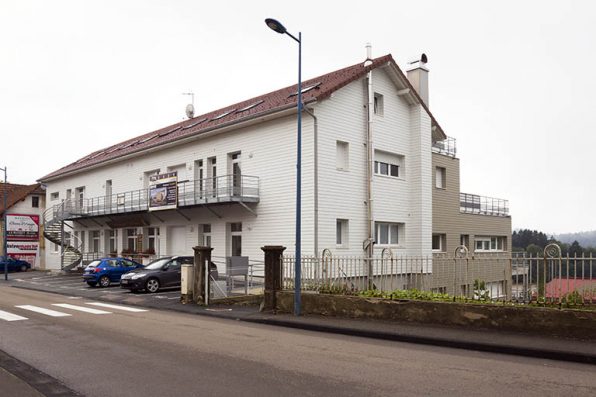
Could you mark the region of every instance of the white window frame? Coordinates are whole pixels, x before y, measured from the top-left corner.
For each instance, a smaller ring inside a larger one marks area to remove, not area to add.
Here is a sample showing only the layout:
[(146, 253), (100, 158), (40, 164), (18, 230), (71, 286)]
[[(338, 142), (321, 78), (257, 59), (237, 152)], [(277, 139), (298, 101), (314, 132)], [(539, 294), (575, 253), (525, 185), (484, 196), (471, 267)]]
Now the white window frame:
[[(148, 239), (148, 244), (147, 249), (153, 249), (156, 255), (157, 254), (159, 253), (159, 241), (160, 231), (159, 227), (149, 227), (147, 231)], [(151, 243), (153, 243), (153, 248), (151, 248)]]
[(438, 237), (439, 241), (439, 247), (438, 248), (434, 248), (434, 241), (431, 241), (431, 248), (433, 252), (444, 252), (446, 247), (445, 248), (445, 243), (446, 235), (444, 234), (432, 234), (432, 238), (433, 240)]
[(443, 167), (435, 167), (435, 187), (439, 189), (446, 189), (446, 169)]
[(373, 114), (377, 116), (383, 117), (384, 115), (384, 97), (382, 94), (374, 92), (373, 105)]
[[(135, 252), (138, 249), (137, 244), (137, 238), (138, 240), (137, 234), (137, 230), (133, 228), (124, 229), (126, 230), (126, 243), (127, 241), (126, 248), (127, 250), (131, 249), (130, 246), (130, 241), (133, 240), (132, 248)], [(129, 231), (134, 231), (134, 235), (130, 235)]]
[(349, 143), (344, 141), (336, 140), (336, 169), (342, 171), (349, 171)]
[[(386, 222), (375, 222), (375, 242), (377, 246), (386, 247), (384, 246), (398, 247), (402, 247), (401, 240), (403, 238), (404, 230), (404, 223)], [(383, 229), (387, 226), (387, 239), (385, 243), (383, 240)], [(396, 231), (397, 233), (396, 238), (396, 242), (392, 242), (393, 240), (393, 236)]]
[[(474, 239), (474, 252), (505, 252), (505, 238), (502, 236), (476, 236)], [(481, 248), (477, 248), (480, 242)]]
[(91, 252), (95, 253), (99, 253), (101, 249), (101, 244), (100, 240), (101, 238), (101, 234), (100, 230), (93, 230), (89, 232), (90, 246), (89, 248)]
[(199, 225), (199, 245), (204, 246), (211, 247), (212, 241), (212, 225), (210, 224), (203, 224)]
[[(111, 229), (107, 230), (107, 235), (108, 245), (106, 250), (108, 254), (112, 252), (118, 252), (118, 239), (117, 241), (118, 230), (116, 229)], [(112, 249), (113, 246), (113, 251)]]
[(336, 219), (336, 248), (349, 248), (349, 219)]
[(59, 192), (54, 192), (50, 193), (50, 201), (54, 201), (59, 200)]
[[(394, 164), (378, 161), (374, 160), (374, 174), (398, 179), (401, 178), (400, 173), (400, 165)], [(383, 166), (387, 166), (387, 173), (383, 173)], [(392, 172), (395, 168), (397, 171), (397, 175), (392, 175)]]

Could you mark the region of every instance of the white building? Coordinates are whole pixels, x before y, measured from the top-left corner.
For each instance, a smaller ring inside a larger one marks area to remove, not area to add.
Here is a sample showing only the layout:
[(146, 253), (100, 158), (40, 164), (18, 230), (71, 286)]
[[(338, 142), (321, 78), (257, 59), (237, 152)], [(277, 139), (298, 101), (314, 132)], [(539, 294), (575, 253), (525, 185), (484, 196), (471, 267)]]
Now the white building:
[[(293, 253), (295, 230), (296, 182), (297, 89), (294, 85), (193, 118), (95, 152), (40, 179), (47, 187), (46, 236), (64, 245), (66, 251), (96, 252), (99, 256), (128, 249), (141, 253), (153, 248), (157, 255), (176, 254), (191, 255), (193, 245), (212, 245), (215, 258), (240, 254), (261, 261), (263, 245), (285, 245)], [(427, 70), (422, 61), (413, 65), (408, 79), (390, 56), (373, 59), (369, 66), (362, 63), (305, 81), (303, 85), (303, 100), (308, 111), (302, 112), (302, 254), (317, 255), (327, 247), (340, 254), (364, 255), (369, 235), (368, 225), (374, 224), (376, 235), (375, 253), (388, 246), (398, 255), (431, 255), (432, 221), (432, 169), (431, 144), (446, 138), (424, 102), (428, 102)], [(148, 212), (150, 176), (175, 171), (178, 176), (177, 209)], [(61, 255), (49, 249), (46, 255), (46, 268), (61, 269)], [(372, 141), (372, 158), (367, 158), (370, 127)], [(367, 176), (369, 167), (374, 174), (369, 185)], [(372, 201), (367, 200), (370, 185)]]

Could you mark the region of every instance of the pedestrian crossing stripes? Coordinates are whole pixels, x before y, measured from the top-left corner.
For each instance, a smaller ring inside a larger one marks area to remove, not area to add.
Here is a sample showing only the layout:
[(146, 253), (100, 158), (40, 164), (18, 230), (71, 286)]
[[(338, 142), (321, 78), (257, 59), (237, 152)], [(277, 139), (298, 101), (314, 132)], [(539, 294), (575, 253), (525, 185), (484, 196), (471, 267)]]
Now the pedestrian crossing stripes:
[(0, 311), (0, 319), (7, 321), (12, 321), (27, 320), (28, 318), (13, 314), (8, 312), (2, 311)]
[(22, 305), (18, 306), (15, 306), (15, 307), (43, 314), (54, 317), (60, 317), (71, 316), (71, 314), (61, 312), (43, 308), (35, 306), (29, 305)]
[[(72, 314), (33, 305), (15, 305), (15, 308), (29, 311), (53, 317), (67, 317), (72, 316)], [(65, 303), (50, 304), (57, 308), (76, 311), (96, 315), (109, 314), (113, 314), (113, 312), (85, 306), (74, 305)], [(147, 312), (150, 310), (141, 309), (118, 305), (93, 302), (85, 302), (85, 304), (105, 308), (129, 312)], [(29, 318), (5, 311), (0, 310), (0, 320), (8, 321), (8, 322), (24, 320), (28, 320)]]
[(133, 308), (129, 307), (111, 304), (108, 304), (96, 302), (86, 302), (86, 304), (91, 305), (108, 308), (115, 309), (132, 312), (146, 312), (149, 310)]
[(83, 312), (85, 312), (93, 314), (111, 314), (111, 312), (96, 309), (84, 307), (68, 304), (53, 304), (51, 305), (67, 309), (75, 310)]

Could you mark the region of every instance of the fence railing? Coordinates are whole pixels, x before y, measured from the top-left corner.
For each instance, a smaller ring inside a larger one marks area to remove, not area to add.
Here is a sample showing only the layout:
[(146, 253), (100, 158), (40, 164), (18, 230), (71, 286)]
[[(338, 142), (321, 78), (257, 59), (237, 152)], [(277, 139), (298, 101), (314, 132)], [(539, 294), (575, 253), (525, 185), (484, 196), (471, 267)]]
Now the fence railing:
[(460, 193), (460, 212), (474, 214), (498, 216), (509, 216), (509, 204), (508, 200), (501, 199), (465, 193)]
[[(177, 203), (179, 207), (224, 202), (259, 202), (259, 178), (245, 175), (225, 175), (216, 177), (190, 181), (182, 181), (177, 184)], [(149, 210), (149, 188), (130, 191), (92, 198), (74, 199), (68, 199), (61, 203), (52, 207), (51, 218), (75, 218), (79, 217), (117, 214)]]
[[(301, 258), (301, 288), (305, 291), (340, 293), (357, 295), (372, 291), (390, 294), (397, 291), (410, 291), (425, 292), (431, 297), (435, 294), (443, 298), (447, 296), (459, 300), (560, 307), (593, 307), (596, 300), (596, 259), (592, 256), (562, 256), (559, 249), (558, 254), (530, 255), (523, 254), (513, 255), (506, 253), (469, 255), (458, 247), (455, 254), (441, 253), (430, 256), (400, 256), (387, 253), (371, 258), (352, 256), (335, 256), (328, 254), (321, 257), (305, 256)], [(295, 256), (283, 256), (282, 261), (283, 289), (294, 290)]]
[(457, 153), (456, 139), (452, 137), (448, 137), (442, 141), (432, 142), (432, 151), (436, 153), (446, 155), (452, 157), (456, 157)]

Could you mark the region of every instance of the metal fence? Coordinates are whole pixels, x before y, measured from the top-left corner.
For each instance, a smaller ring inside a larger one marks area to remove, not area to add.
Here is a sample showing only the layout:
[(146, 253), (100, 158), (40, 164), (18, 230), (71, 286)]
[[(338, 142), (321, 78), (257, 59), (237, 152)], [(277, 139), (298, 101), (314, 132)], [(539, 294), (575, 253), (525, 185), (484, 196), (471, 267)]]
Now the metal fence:
[(508, 200), (477, 195), (466, 193), (460, 193), (460, 212), (484, 215), (501, 216), (509, 216), (509, 204)]
[[(512, 255), (508, 253), (468, 255), (466, 247), (458, 247), (453, 254), (441, 253), (430, 256), (396, 256), (387, 248), (382, 255), (371, 258), (355, 256), (335, 256), (327, 249), (320, 258), (309, 256), (301, 257), (301, 289), (305, 291), (358, 295), (373, 291), (386, 295), (407, 291), (426, 294), (425, 297), (446, 299), (540, 306), (575, 307), (593, 307), (596, 300), (596, 258), (584, 256), (562, 256), (557, 245), (549, 245), (543, 255)], [(294, 290), (295, 256), (283, 256), (282, 261), (283, 289)]]

